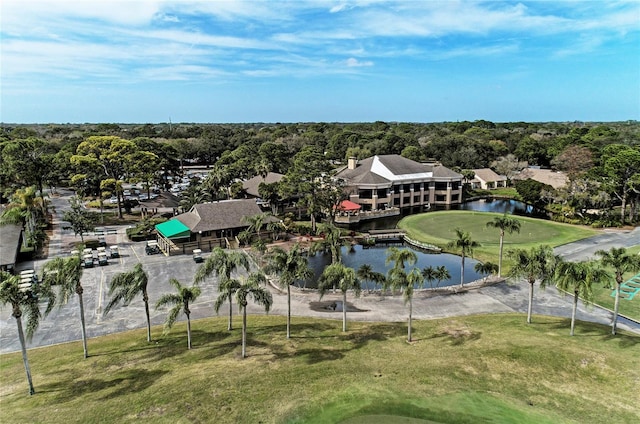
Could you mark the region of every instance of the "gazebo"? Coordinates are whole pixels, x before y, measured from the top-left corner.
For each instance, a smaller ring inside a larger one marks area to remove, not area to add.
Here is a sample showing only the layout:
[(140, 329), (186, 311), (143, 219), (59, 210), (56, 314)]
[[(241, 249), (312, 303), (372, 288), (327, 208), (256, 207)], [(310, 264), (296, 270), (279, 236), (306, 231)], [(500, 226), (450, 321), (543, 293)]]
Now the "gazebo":
[(336, 211), (342, 215), (344, 214), (351, 215), (355, 215), (360, 211), (361, 207), (359, 204), (355, 203), (350, 200), (344, 200), (338, 204), (335, 208)]

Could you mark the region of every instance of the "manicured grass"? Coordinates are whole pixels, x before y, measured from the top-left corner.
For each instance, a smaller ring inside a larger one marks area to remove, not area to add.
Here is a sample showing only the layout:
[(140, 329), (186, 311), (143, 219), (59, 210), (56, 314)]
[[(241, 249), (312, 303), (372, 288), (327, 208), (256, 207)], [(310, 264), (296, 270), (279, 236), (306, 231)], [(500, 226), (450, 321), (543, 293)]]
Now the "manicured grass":
[[(410, 238), (423, 242), (436, 245), (446, 250), (446, 244), (455, 239), (455, 228), (460, 228), (470, 233), (472, 239), (480, 243), (480, 247), (474, 249), (474, 257), (484, 261), (498, 262), (499, 250), (499, 230), (486, 227), (486, 223), (493, 220), (497, 216), (502, 216), (502, 214), (484, 212), (464, 211), (438, 211), (404, 217), (397, 226), (406, 230)], [(528, 248), (542, 244), (547, 244), (554, 247), (598, 234), (596, 230), (538, 219), (518, 216), (510, 216), (521, 222), (521, 229), (519, 233), (506, 234), (504, 241), (505, 258), (503, 258), (505, 269), (509, 268), (509, 262), (506, 253), (510, 248)], [(453, 253), (459, 252), (449, 250)]]
[(578, 322), (575, 337), (569, 337), (569, 320), (560, 318), (535, 316), (530, 326), (521, 314), (500, 314), (414, 322), (414, 343), (406, 344), (406, 323), (351, 323), (348, 333), (340, 333), (341, 321), (293, 317), (292, 339), (285, 339), (285, 316), (249, 316), (248, 359), (240, 359), (240, 329), (227, 333), (225, 317), (193, 321), (194, 350), (186, 350), (185, 322), (178, 323), (169, 335), (162, 337), (160, 328), (153, 329), (154, 343), (146, 343), (144, 330), (111, 335), (89, 340), (90, 357), (83, 361), (81, 343), (72, 343), (28, 351), (37, 394), (29, 397), (20, 353), (0, 356), (0, 422), (93, 423), (151, 422), (156, 423), (194, 422), (239, 423), (322, 423), (394, 422), (400, 416), (440, 423), (513, 422), (523, 423), (604, 422), (637, 422), (640, 418), (640, 407), (635, 396), (640, 378), (638, 363), (640, 336), (623, 332), (612, 338), (607, 326)]
[[(620, 302), (619, 311), (621, 314), (640, 321), (640, 293), (637, 293), (632, 300), (626, 300), (621, 298)], [(611, 296), (613, 290), (602, 286), (593, 286), (594, 302), (595, 303), (613, 311), (615, 298)], [(636, 254), (640, 253), (640, 245), (626, 249), (629, 253)], [(626, 281), (638, 273), (628, 273), (624, 275), (624, 281)], [(615, 281), (611, 280), (611, 286), (615, 288)], [(613, 270), (609, 269), (612, 275), (614, 275)]]

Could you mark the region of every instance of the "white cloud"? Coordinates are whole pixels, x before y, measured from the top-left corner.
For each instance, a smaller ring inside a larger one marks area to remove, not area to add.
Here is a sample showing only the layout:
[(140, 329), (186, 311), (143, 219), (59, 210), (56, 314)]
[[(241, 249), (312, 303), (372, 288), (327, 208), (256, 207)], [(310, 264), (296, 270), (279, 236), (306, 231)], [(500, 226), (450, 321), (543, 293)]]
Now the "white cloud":
[(347, 67), (369, 67), (374, 65), (375, 64), (371, 61), (360, 61), (356, 58), (350, 57), (345, 62)]

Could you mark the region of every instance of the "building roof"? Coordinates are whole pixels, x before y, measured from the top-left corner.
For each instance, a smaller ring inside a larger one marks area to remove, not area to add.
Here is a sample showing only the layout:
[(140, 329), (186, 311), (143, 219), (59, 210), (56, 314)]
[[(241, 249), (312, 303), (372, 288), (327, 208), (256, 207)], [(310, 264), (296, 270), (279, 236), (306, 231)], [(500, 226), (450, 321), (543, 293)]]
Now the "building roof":
[(354, 169), (345, 168), (338, 172), (337, 177), (345, 179), (348, 183), (361, 185), (368, 184), (388, 184), (396, 182), (411, 180), (425, 180), (435, 178), (462, 178), (462, 175), (455, 172), (443, 166), (420, 163), (403, 157), (399, 155), (377, 155), (359, 161)]
[(263, 177), (259, 175), (251, 178), (243, 182), (243, 188), (246, 193), (252, 196), (256, 197), (260, 197), (259, 192), (259, 185), (262, 183), (266, 183), (270, 184), (281, 181), (284, 175), (278, 173), (270, 172), (263, 178)]
[(518, 180), (531, 179), (551, 186), (555, 189), (566, 186), (568, 180), (567, 176), (563, 172), (550, 170), (551, 169), (525, 168), (513, 178)]
[(22, 226), (11, 224), (0, 225), (0, 267), (14, 266), (17, 259), (18, 250), (20, 243), (20, 238), (22, 230)]
[(171, 219), (171, 220), (155, 225), (156, 230), (163, 235), (166, 239), (173, 239), (189, 237), (191, 233), (189, 228), (180, 221), (176, 219)]
[(195, 205), (187, 212), (179, 215), (174, 218), (180, 221), (194, 233), (202, 231), (213, 231), (225, 229), (241, 228), (250, 226), (243, 219), (244, 217), (253, 216), (263, 212), (256, 203), (255, 199), (233, 199), (222, 201)]
[(475, 177), (483, 181), (487, 182), (491, 182), (506, 181), (506, 176), (499, 175), (489, 168), (483, 168), (479, 169), (473, 169), (474, 174), (475, 172)]
[(336, 209), (340, 211), (353, 211), (360, 210), (362, 206), (349, 200), (343, 200), (337, 205)]

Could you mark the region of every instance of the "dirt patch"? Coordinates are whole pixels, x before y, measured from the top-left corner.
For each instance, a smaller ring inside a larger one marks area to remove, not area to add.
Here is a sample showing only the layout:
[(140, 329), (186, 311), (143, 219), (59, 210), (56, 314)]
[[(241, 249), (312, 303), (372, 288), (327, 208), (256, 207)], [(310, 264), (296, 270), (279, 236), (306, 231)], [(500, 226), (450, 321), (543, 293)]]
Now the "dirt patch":
[[(327, 300), (329, 301), (310, 302), (310, 307), (313, 311), (322, 312), (342, 312), (342, 301), (333, 301)], [(368, 310), (358, 308), (349, 302), (346, 302), (346, 308), (347, 312), (368, 312)]]

